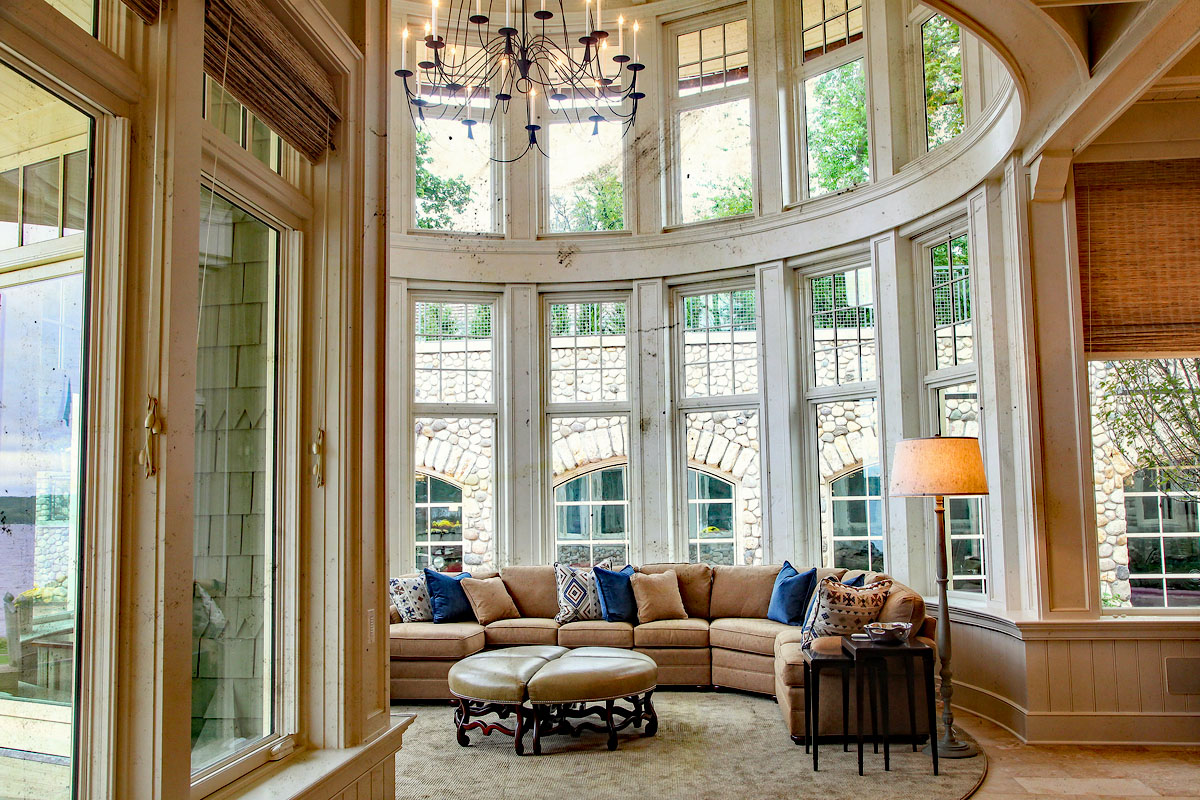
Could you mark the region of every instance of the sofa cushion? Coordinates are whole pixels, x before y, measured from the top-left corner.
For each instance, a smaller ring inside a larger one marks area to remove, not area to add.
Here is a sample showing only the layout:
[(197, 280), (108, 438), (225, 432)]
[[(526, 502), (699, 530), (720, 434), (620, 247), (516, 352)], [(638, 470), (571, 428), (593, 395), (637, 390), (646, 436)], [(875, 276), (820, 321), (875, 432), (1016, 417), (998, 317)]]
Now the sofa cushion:
[(487, 646), (538, 645), (557, 645), (559, 624), (551, 618), (542, 618), (522, 617), (520, 618), (499, 620), (487, 625), (485, 630)]
[(688, 618), (679, 589), (677, 575), (672, 569), (659, 574), (636, 574), (630, 577), (638, 611), (638, 621), (643, 624), (657, 620), (675, 620)]
[(817, 589), (818, 597), (816, 603), (812, 605), (804, 626), (805, 633), (810, 637), (831, 636), (847, 636), (861, 631), (864, 625), (877, 619), (893, 584), (891, 580), (878, 581), (860, 588), (840, 582), (835, 578), (830, 577), (822, 581)]
[[(601, 619), (601, 611), (592, 567), (575, 567), (569, 564), (555, 563), (556, 589), (558, 610), (554, 618), (561, 624), (577, 621)], [(611, 570), (611, 559), (605, 559), (594, 565)]]
[(913, 625), (914, 633), (919, 633), (926, 616), (926, 607), (922, 596), (907, 586), (893, 582), (892, 587), (878, 617), (878, 621), (887, 622), (908, 622)]
[(628, 622), (635, 625), (637, 621), (637, 607), (630, 580), (635, 570), (632, 565), (627, 565), (618, 572), (600, 567), (594, 567), (593, 572), (603, 620), (613, 622)]
[(680, 592), (686, 610), (689, 617), (708, 619), (710, 615), (710, 603), (712, 591), (712, 567), (707, 564), (675, 563), (657, 563), (640, 566), (637, 571), (648, 574), (655, 574), (671, 570), (675, 571), (678, 579)]
[(567, 647), (600, 646), (633, 648), (633, 625), (623, 622), (608, 622), (603, 620), (574, 621), (561, 625), (558, 631), (558, 644)]
[(638, 625), (634, 629), (634, 647), (666, 648), (671, 647), (696, 648), (704, 648), (709, 646), (709, 624), (706, 620), (693, 618), (670, 620), (660, 620)]
[(775, 657), (775, 674), (787, 687), (798, 687), (804, 685), (804, 649), (801, 644), (792, 642), (781, 646)]
[(389, 626), (391, 658), (408, 659), (459, 659), (482, 650), (485, 643), (485, 628), (474, 622), (442, 623), (418, 622), (414, 623), (399, 623)]
[(553, 618), (558, 612), (558, 603), (554, 569), (552, 565), (536, 566), (507, 566), (502, 569), (500, 575), (521, 616), (536, 618)]
[(460, 582), (464, 578), (472, 577), (470, 573), (461, 573), (454, 575), (445, 574), (426, 568), (424, 571), (431, 604), (433, 622), (441, 624), (468, 621), (475, 621), (472, 609)]
[(495, 577), (483, 580), (465, 578), (460, 582), (477, 621), (484, 626), (499, 620), (518, 618), (520, 615), (501, 578)]
[(807, 610), (808, 602), (816, 582), (816, 569), (812, 568), (802, 573), (796, 570), (789, 562), (785, 561), (783, 567), (777, 576), (773, 588), (768, 609), (767, 618), (774, 621), (793, 626), (802, 625)]
[(415, 622), (432, 621), (433, 614), (425, 576), (422, 572), (389, 579), (389, 592), (393, 607), (399, 617), (395, 622)]
[(772, 591), (776, 577), (781, 569), (781, 565), (749, 566), (718, 565), (713, 568), (713, 578), (710, 611), (710, 618), (751, 618), (766, 619)]
[(761, 618), (719, 618), (710, 622), (709, 637), (710, 645), (714, 648), (720, 648), (764, 655), (774, 655), (774, 644), (776, 636), (783, 631), (795, 630), (790, 626)]

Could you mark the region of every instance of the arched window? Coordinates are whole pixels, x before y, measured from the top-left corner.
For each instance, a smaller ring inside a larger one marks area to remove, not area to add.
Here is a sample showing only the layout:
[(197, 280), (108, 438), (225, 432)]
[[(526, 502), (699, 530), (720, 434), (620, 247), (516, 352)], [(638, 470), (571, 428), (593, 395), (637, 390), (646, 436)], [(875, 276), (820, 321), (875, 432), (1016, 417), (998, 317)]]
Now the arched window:
[(688, 468), (688, 504), (689, 560), (694, 563), (730, 565), (737, 563), (736, 554), (735, 515), (735, 486), (732, 482), (695, 468)]
[(559, 562), (580, 566), (588, 566), (606, 558), (611, 558), (614, 568), (619, 568), (628, 563), (628, 495), (626, 481), (627, 470), (624, 465), (597, 469), (566, 481), (555, 487), (554, 497), (556, 541), (556, 557)]
[(880, 571), (884, 570), (883, 520), (879, 463), (873, 463), (848, 472), (830, 481), (830, 499), (832, 523), (833, 567)]
[(416, 566), (418, 570), (428, 567), (441, 572), (461, 572), (463, 568), (464, 543), (463, 538), (463, 493), (461, 488), (447, 481), (418, 472), (415, 476), (415, 536)]

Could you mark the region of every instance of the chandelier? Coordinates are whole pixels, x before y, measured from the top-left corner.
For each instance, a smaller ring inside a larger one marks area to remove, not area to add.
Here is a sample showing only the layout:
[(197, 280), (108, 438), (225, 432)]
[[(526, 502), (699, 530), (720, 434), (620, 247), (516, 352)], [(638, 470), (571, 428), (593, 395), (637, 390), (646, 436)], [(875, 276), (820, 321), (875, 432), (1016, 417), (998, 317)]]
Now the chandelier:
[(511, 158), (492, 158), (503, 163), (515, 161), (535, 149), (546, 155), (537, 138), (537, 96), (545, 98), (549, 112), (571, 123), (592, 122), (594, 136), (603, 122), (621, 122), (623, 136), (632, 127), (643, 92), (637, 88), (638, 73), (645, 67), (638, 59), (638, 22), (631, 23), (631, 51), (625, 49), (626, 21), (618, 16), (615, 47), (610, 32), (604, 29), (603, 0), (583, 0), (583, 26), (571, 34), (562, 0), (557, 0), (558, 13), (546, 9), (546, 0), (538, 0), (540, 9), (530, 12), (530, 0), (520, 0), (519, 9), (514, 10), (515, 0), (504, 0), (504, 25), (493, 30), (491, 0), (484, 15), (482, 0), (447, 0), (446, 13), (441, 16), (439, 0), (430, 0), (430, 17), (422, 40), (416, 41), (414, 64), (409, 68), (409, 29), (403, 29), (401, 68), (394, 73), (401, 78), (414, 126), (430, 117), (461, 121), (472, 140), (474, 124), (494, 121), (496, 114), (525, 114), (528, 139), (523, 151)]

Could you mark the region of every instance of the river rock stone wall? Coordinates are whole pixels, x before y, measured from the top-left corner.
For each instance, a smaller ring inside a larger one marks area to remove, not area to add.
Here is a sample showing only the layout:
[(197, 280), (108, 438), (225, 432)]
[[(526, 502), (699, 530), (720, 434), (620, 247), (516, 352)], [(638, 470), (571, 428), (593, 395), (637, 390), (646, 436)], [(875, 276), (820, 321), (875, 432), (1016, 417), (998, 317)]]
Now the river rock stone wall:
[(1104, 362), (1090, 362), (1089, 367), (1090, 395), (1100, 401), (1093, 403), (1091, 419), (1092, 427), (1092, 455), (1096, 528), (1099, 562), (1101, 600), (1103, 605), (1111, 607), (1131, 607), (1131, 589), (1129, 581), (1129, 561), (1125, 504), (1125, 486), (1136, 469), (1119, 450), (1102, 416), (1106, 408), (1106, 400), (1101, 395), (1100, 387), (1107, 374), (1108, 368)]

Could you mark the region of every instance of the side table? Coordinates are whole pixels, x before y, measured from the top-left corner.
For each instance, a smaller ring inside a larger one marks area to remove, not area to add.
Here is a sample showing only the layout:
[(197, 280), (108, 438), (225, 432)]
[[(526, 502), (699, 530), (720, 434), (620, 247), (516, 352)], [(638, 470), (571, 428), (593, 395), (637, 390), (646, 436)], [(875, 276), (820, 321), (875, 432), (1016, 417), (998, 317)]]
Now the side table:
[[(899, 659), (903, 662), (908, 696), (909, 730), (913, 740), (913, 751), (916, 751), (916, 718), (913, 661), (920, 659), (924, 668), (924, 678), (931, 751), (934, 776), (939, 773), (937, 742), (936, 711), (934, 692), (934, 650), (923, 642), (907, 642), (896, 644), (884, 644), (845, 637), (843, 641), (844, 652), (855, 663), (857, 714), (857, 736), (859, 775), (863, 775), (862, 693), (864, 680), (869, 672), (873, 685), (876, 679), (875, 670), (879, 672), (882, 711), (885, 770), (890, 769), (888, 695), (888, 661)], [(870, 689), (873, 700), (875, 686)]]
[(813, 758), (813, 770), (818, 771), (818, 740), (820, 712), (820, 696), (819, 689), (821, 672), (834, 671), (841, 673), (842, 699), (843, 750), (848, 751), (849, 685), (849, 675), (854, 666), (853, 657), (841, 652), (810, 649), (803, 650), (804, 686), (805, 744), (807, 753), (810, 744)]

